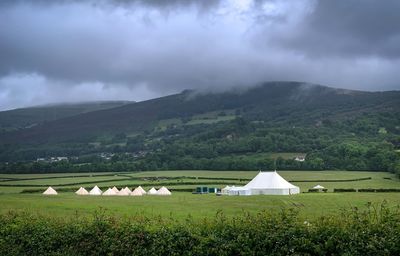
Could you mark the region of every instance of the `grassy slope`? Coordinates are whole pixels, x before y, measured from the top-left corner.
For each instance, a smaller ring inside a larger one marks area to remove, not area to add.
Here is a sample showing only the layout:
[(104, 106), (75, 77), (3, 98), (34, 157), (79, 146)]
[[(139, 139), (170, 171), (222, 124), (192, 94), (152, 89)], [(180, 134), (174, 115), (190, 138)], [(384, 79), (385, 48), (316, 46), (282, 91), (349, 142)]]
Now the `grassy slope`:
[[(223, 210), (225, 214), (232, 216), (244, 210), (254, 212), (262, 210), (278, 210), (284, 207), (294, 207), (300, 209), (302, 217), (311, 218), (337, 212), (342, 208), (353, 206), (361, 207), (369, 202), (378, 203), (387, 200), (391, 206), (400, 205), (400, 193), (344, 193), (304, 194), (289, 196), (218, 197), (214, 195), (194, 195), (190, 193), (176, 192), (170, 197), (156, 197), (152, 196), (138, 197), (105, 197), (77, 196), (72, 193), (61, 193), (57, 196), (52, 197), (39, 194), (18, 194), (24, 188), (12, 187), (0, 187), (0, 212), (5, 212), (11, 210), (25, 210), (44, 214), (64, 216), (74, 216), (74, 214), (90, 214), (99, 209), (103, 208), (112, 213), (120, 215), (132, 215), (143, 213), (150, 216), (154, 215), (171, 216), (175, 218), (182, 218), (191, 215), (197, 218), (214, 216), (219, 210)], [(312, 171), (283, 171), (279, 174), (289, 180), (308, 179), (350, 179), (368, 177), (372, 177), (372, 180), (347, 182), (317, 182), (330, 189), (335, 188), (366, 188), (370, 187), (377, 188), (400, 188), (400, 181), (391, 174), (385, 173), (365, 172), (329, 171), (316, 172)], [(163, 172), (145, 172), (127, 174), (133, 177), (175, 177), (184, 175), (194, 177), (252, 178), (258, 172), (244, 172), (186, 171), (165, 171)], [(40, 182), (65, 182), (88, 180), (98, 181), (125, 177), (116, 177), (112, 174), (100, 177), (91, 177), (61, 178), (71, 174), (61, 174), (43, 175), (38, 174), (34, 175), (0, 175), (0, 178), (10, 177), (27, 178), (46, 178), (31, 181), (32, 183), (41, 184)], [(122, 180), (120, 181), (97, 183), (101, 186), (109, 186), (130, 183), (133, 187), (147, 182), (146, 190), (152, 186), (159, 187), (161, 181)], [(317, 183), (295, 182), (304, 191)], [(197, 185), (177, 185), (170, 188), (193, 188)], [(202, 179), (196, 180), (190, 179), (199, 183), (211, 181)], [(96, 182), (90, 185), (85, 185), (86, 189), (92, 187)], [(49, 177), (60, 177), (57, 179), (45, 179)], [(228, 179), (229, 184), (236, 182)], [(28, 181), (19, 181), (25, 185)], [(383, 179), (388, 176), (391, 180)]]
[(90, 102), (84, 103), (66, 104), (48, 105), (17, 109), (5, 111), (0, 111), (0, 127), (9, 130), (18, 129), (40, 124), (46, 121), (51, 121), (59, 119), (84, 113), (117, 107), (127, 104), (129, 102), (121, 101), (102, 101), (98, 102)]

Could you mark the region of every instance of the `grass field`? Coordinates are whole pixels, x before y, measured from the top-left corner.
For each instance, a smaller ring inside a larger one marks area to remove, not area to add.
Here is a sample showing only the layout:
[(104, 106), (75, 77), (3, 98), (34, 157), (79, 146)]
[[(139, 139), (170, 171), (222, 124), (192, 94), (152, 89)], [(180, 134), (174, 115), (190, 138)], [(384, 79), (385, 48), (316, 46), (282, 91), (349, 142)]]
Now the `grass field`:
[[(279, 172), (283, 177), (300, 187), (302, 192), (306, 192), (310, 188), (318, 184), (328, 188), (328, 193), (305, 193), (289, 196), (261, 196), (239, 197), (207, 195), (194, 195), (189, 192), (178, 192), (179, 189), (193, 189), (199, 185), (205, 184), (222, 188), (227, 184), (245, 185), (258, 172), (241, 171), (157, 171), (155, 172), (121, 173), (44, 174), (14, 175), (0, 174), (0, 212), (16, 211), (28, 211), (46, 215), (56, 215), (72, 217), (77, 214), (89, 215), (97, 210), (104, 209), (108, 212), (122, 216), (139, 214), (169, 216), (180, 219), (190, 215), (196, 218), (211, 217), (221, 211), (230, 216), (246, 211), (255, 212), (263, 210), (278, 210), (284, 207), (293, 207), (300, 210), (300, 216), (310, 218), (339, 212), (341, 208), (348, 208), (352, 206), (363, 207), (369, 202), (377, 204), (387, 201), (393, 207), (400, 205), (400, 193), (332, 193), (334, 188), (400, 188), (400, 181), (393, 174), (381, 172), (317, 171), (283, 171)], [(62, 192), (57, 196), (44, 196), (39, 193), (26, 194), (20, 192), (27, 189), (34, 189), (45, 190), (47, 185), (55, 185), (55, 189), (64, 188), (76, 189), (82, 186), (89, 189), (96, 184), (102, 188), (114, 186), (120, 187), (127, 185), (133, 187), (140, 185), (147, 189), (153, 186), (158, 187), (165, 185), (172, 190), (173, 195), (169, 197), (146, 196), (140, 197), (115, 197), (77, 196), (71, 192)], [(362, 178), (371, 178), (367, 180), (355, 181), (347, 181)]]

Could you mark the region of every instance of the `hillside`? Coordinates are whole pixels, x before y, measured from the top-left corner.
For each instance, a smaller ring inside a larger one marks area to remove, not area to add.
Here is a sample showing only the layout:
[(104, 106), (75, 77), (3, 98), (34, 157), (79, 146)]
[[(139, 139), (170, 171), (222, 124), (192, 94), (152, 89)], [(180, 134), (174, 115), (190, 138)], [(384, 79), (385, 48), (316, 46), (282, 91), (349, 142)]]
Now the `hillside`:
[(95, 102), (69, 103), (37, 106), (4, 111), (0, 111), (0, 132), (12, 131), (21, 129), (28, 128), (42, 124), (42, 123), (56, 120), (84, 113), (117, 107), (130, 103), (126, 101), (99, 101)]
[[(95, 136), (123, 132), (127, 133), (146, 130), (159, 121), (176, 118), (189, 118), (195, 115), (216, 111), (231, 110), (237, 110), (238, 114), (251, 120), (256, 120), (268, 122), (290, 124), (311, 124), (323, 120), (343, 120), (367, 113), (392, 113), (398, 115), (400, 108), (400, 92), (364, 92), (344, 90), (292, 82), (281, 82), (279, 83), (269, 83), (244, 91), (239, 90), (225, 93), (214, 94), (210, 93), (202, 94), (191, 91), (133, 104), (128, 104), (118, 107), (63, 118), (20, 131), (6, 134), (2, 140), (8, 143), (19, 142), (31, 142), (35, 143), (50, 142), (79, 141), (83, 139), (91, 139)], [(47, 108), (47, 118), (51, 119), (53, 109)], [(85, 112), (81, 107), (75, 110)], [(71, 109), (65, 107), (66, 111)]]
[[(369, 92), (346, 90), (294, 82), (271, 82), (247, 89), (238, 89), (222, 93), (203, 93), (191, 91), (113, 108), (90, 112), (51, 121), (29, 128), (6, 133), (0, 136), (0, 160), (5, 162), (10, 161), (30, 161), (40, 157), (61, 156), (73, 156), (78, 159), (66, 170), (85, 171), (103, 169), (108, 171), (123, 170), (203, 169), (230, 170), (270, 168), (293, 169), (326, 169), (377, 170), (395, 171), (400, 168), (400, 160), (398, 151), (400, 147), (400, 92), (395, 91), (381, 92)], [(306, 157), (306, 162), (294, 161), (295, 156)], [(106, 154), (111, 154), (112, 162), (107, 162), (111, 157), (102, 157)], [(82, 163), (91, 164), (80, 167)]]

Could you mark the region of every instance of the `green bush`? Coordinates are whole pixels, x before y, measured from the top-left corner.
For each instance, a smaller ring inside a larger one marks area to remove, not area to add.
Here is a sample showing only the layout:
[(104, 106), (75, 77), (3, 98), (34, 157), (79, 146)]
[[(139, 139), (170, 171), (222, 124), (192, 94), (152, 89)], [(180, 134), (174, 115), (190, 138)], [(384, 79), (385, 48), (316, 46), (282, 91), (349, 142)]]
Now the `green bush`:
[(297, 212), (293, 210), (283, 210), (279, 213), (261, 212), (257, 214), (245, 214), (229, 219), (219, 212), (215, 218), (196, 221), (190, 218), (179, 221), (167, 218), (148, 218), (144, 216), (137, 216), (129, 218), (116, 218), (103, 213), (98, 213), (89, 218), (77, 217), (66, 219), (38, 216), (25, 213), (11, 213), (0, 215), (0, 255), (165, 255), (400, 255), (400, 210), (388, 209), (384, 204), (378, 208), (370, 206), (365, 210), (355, 209), (344, 211), (339, 215), (325, 217), (309, 222), (300, 219)]

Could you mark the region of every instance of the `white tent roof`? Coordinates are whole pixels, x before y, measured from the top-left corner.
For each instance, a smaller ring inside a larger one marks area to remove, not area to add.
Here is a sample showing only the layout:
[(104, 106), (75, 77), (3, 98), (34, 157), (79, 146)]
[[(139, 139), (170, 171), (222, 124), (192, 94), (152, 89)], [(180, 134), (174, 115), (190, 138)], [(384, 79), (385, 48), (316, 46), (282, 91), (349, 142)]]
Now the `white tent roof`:
[(85, 188), (81, 187), (75, 192), (77, 195), (88, 195), (89, 193)]
[(133, 190), (130, 194), (130, 195), (135, 196), (142, 196), (143, 194), (141, 190), (137, 188)]
[(273, 172), (259, 172), (259, 174), (255, 177), (247, 184), (243, 187), (245, 188), (254, 189), (281, 189), (294, 188), (298, 188), (284, 179), (275, 171)]
[(126, 196), (130, 195), (131, 191), (130, 193), (130, 190), (125, 188), (126, 189), (122, 189), (116, 194), (119, 196)]
[(320, 185), (317, 185), (312, 188), (316, 189), (324, 189), (324, 187)]
[(115, 186), (111, 189), (116, 193), (120, 192), (119, 191)]
[(114, 189), (109, 188), (101, 195), (106, 196), (110, 196), (118, 194), (113, 190)]
[(153, 195), (157, 193), (157, 190), (153, 187), (146, 193), (152, 195)]
[(158, 195), (171, 195), (171, 193), (167, 188), (163, 186), (164, 187), (162, 187), (155, 193)]
[(146, 191), (140, 186), (135, 189), (136, 191), (136, 189), (139, 190), (142, 194), (146, 194)]
[(102, 192), (97, 185), (88, 193), (91, 195), (101, 195), (102, 193)]
[(121, 190), (125, 190), (129, 195), (131, 192), (131, 190), (127, 187), (126, 186), (125, 188)]
[(56, 195), (58, 194), (55, 189), (51, 188), (53, 187), (49, 187), (46, 189), (47, 190), (42, 193), (45, 195)]

